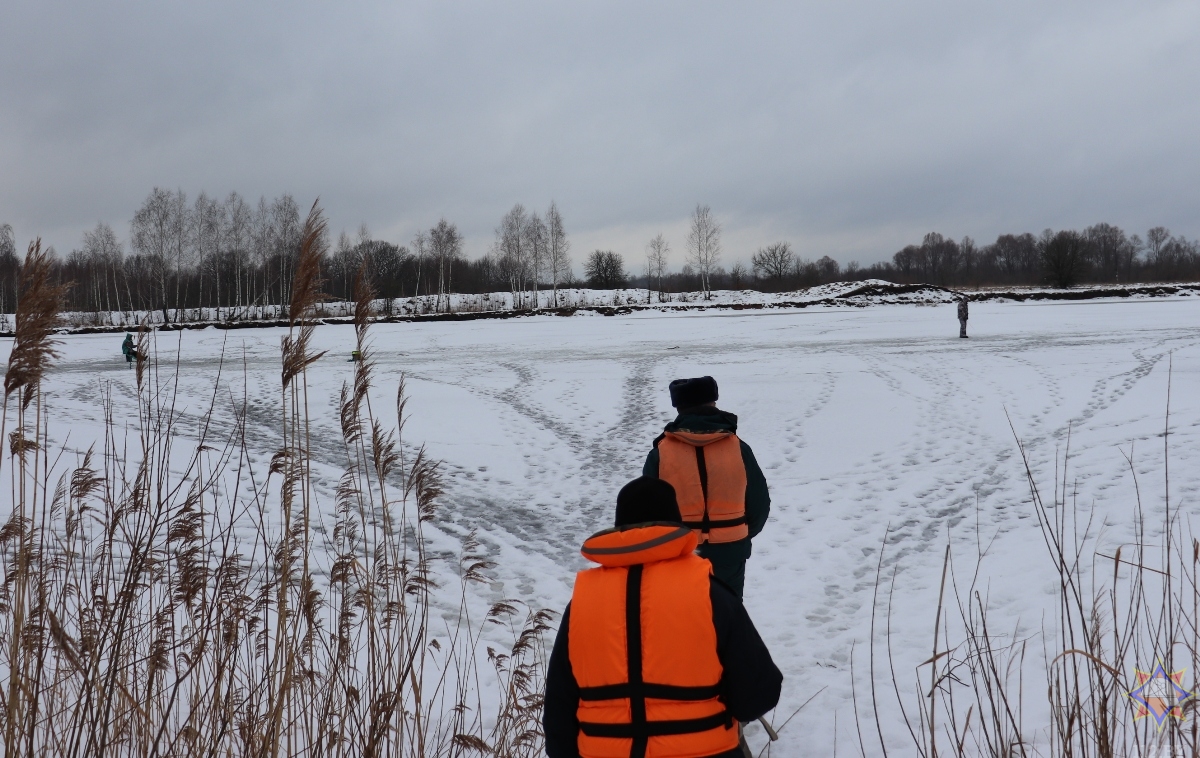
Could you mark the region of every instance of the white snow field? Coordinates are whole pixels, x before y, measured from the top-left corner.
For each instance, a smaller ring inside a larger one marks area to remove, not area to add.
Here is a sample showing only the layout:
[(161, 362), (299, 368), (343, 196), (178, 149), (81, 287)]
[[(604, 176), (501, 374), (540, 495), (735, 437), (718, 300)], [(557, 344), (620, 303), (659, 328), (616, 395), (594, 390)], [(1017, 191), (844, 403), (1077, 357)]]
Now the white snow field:
[[(896, 570), (892, 635), (897, 675), (907, 686), (917, 663), (929, 657), (944, 547), (949, 538), (959, 582), (969, 581), (979, 544), (987, 546), (980, 580), (998, 626), (1036, 634), (1058, 582), (1039, 531), (1009, 419), (1026, 446), (1040, 484), (1052, 490), (1056, 466), (1071, 428), (1070, 482), (1078, 484), (1079, 504), (1103, 515), (1102, 546), (1131, 543), (1134, 481), (1124, 455), (1132, 454), (1149, 522), (1157, 525), (1163, 506), (1163, 435), (1169, 362), (1173, 362), (1169, 445), (1172, 503), (1192, 515), (1200, 482), (1200, 298), (974, 304), (969, 339), (959, 339), (954, 306), (883, 305), (863, 308), (555, 316), (445, 323), (382, 324), (371, 327), (376, 371), (375, 412), (394, 415), (394, 392), (401, 373), (407, 375), (411, 416), (406, 436), (446, 462), (448, 489), (439, 524), (447, 537), (476, 530), (497, 563), (492, 593), (560, 610), (569, 599), (574, 572), (586, 566), (577, 549), (585, 536), (610, 524), (616, 490), (639, 472), (652, 440), (673, 416), (666, 389), (672, 378), (711, 374), (719, 381), (722, 407), (739, 415), (741, 436), (753, 447), (771, 485), (772, 515), (748, 567), (746, 605), (786, 677), (776, 725), (817, 691), (826, 688), (784, 728), (772, 756), (826, 755), (858, 753), (851, 697), (851, 651), (854, 646), (860, 713), (867, 754), (879, 753), (866, 685), (866, 654), (878, 551), (890, 526), (883, 574)], [(179, 345), (180, 407), (195, 417), (206, 412), (222, 349), (226, 359), (215, 422), (231, 424), (231, 396), (251, 398), (249, 437), (264, 471), (277, 439), (281, 329), (209, 330), (158, 335), (159, 372), (170, 372)], [(62, 357), (48, 379), (51, 438), (82, 451), (101, 433), (100, 389), (110, 383), (118, 416), (132, 411), (133, 375), (122, 360), (119, 335), (63, 336)], [(318, 424), (323, 486), (333, 491), (342, 462), (335, 407), (339, 389), (351, 376), (352, 327), (336, 325), (316, 329), (315, 346), (331, 352), (309, 369), (309, 404)], [(886, 676), (879, 696), (885, 738), (903, 753), (908, 739)], [(1034, 722), (1044, 682), (1029, 686), (1026, 721)], [(747, 732), (756, 748), (765, 739), (757, 725)]]

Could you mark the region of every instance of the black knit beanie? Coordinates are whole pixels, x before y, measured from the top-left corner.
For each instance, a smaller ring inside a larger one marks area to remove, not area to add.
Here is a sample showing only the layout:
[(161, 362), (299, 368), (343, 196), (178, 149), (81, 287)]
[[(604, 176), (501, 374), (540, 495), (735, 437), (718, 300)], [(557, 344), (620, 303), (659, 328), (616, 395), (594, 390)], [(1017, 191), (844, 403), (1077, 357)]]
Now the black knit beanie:
[(688, 408), (718, 401), (718, 388), (715, 379), (709, 376), (695, 378), (673, 380), (669, 386), (672, 405), (677, 408)]
[(643, 476), (631, 481), (620, 490), (617, 499), (615, 526), (619, 527), (640, 523), (658, 521), (683, 522), (677, 502), (675, 490), (671, 484), (661, 479)]

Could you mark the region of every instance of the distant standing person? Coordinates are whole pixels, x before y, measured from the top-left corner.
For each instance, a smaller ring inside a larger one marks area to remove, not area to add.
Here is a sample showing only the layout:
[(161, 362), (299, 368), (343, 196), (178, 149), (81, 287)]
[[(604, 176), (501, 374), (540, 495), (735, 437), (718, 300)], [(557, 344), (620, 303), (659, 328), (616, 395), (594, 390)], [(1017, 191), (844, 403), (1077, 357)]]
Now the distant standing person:
[(770, 498), (767, 483), (750, 447), (737, 436), (737, 415), (717, 409), (718, 389), (716, 381), (710, 376), (672, 381), (669, 386), (671, 401), (678, 414), (654, 442), (643, 469), (644, 476), (661, 478), (674, 486), (684, 523), (697, 533), (700, 555), (712, 563), (715, 576), (729, 586), (740, 599), (743, 595), (746, 562), (752, 551), (751, 540), (762, 530), (769, 516)]
[(960, 338), (968, 338), (967, 332), (968, 310), (968, 299), (966, 295), (961, 295), (957, 307), (957, 313), (960, 324)]

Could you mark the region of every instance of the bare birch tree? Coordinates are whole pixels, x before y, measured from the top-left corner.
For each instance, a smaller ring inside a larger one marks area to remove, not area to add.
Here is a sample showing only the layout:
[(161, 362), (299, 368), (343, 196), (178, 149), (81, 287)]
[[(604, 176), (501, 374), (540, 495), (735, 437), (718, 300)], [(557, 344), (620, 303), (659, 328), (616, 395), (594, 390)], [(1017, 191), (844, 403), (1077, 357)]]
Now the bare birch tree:
[[(99, 279), (92, 282), (96, 304), (103, 302), (111, 323), (111, 315), (114, 311), (121, 311), (120, 293), (118, 283), (118, 273), (120, 269), (123, 255), (120, 243), (111, 227), (105, 223), (99, 221), (94, 229), (84, 233), (82, 253), (93, 265), (93, 279)], [(115, 292), (115, 309), (113, 300)]]
[(565, 231), (561, 215), (553, 200), (546, 214), (548, 267), (553, 291), (553, 307), (558, 307), (557, 291), (559, 284), (568, 281), (571, 275), (571, 264), (569, 255), (570, 244)]
[[(657, 282), (657, 287), (659, 294), (659, 302), (662, 302), (662, 281), (665, 275), (670, 251), (669, 244), (663, 235), (659, 233), (650, 242), (647, 247), (647, 256), (646, 265), (648, 290), (652, 282)], [(650, 302), (650, 295), (648, 291), (648, 305)]]
[(449, 294), (451, 287), (452, 262), (461, 256), (463, 239), (456, 226), (443, 218), (430, 230), (429, 237), (430, 250), (436, 263), (438, 274), (438, 292), (435, 309), (440, 311), (443, 307), (443, 299), (445, 310), (449, 310)]
[(225, 202), (225, 227), (222, 234), (234, 273), (234, 286), (233, 301), (240, 308), (248, 305), (248, 296), (252, 288), (252, 282), (242, 281), (249, 269), (248, 257), (251, 246), (251, 231), (253, 219), (250, 207), (237, 192), (231, 192)]
[[(225, 225), (225, 206), (202, 191), (195, 201), (192, 213), (193, 221), (192, 228), (198, 267), (202, 274), (199, 278), (200, 296), (200, 304), (204, 303), (204, 289), (206, 280), (210, 280), (214, 293), (214, 301), (218, 315), (223, 302), (221, 287), (221, 279), (222, 269), (220, 257), (222, 242), (221, 235)], [(207, 277), (203, 275), (206, 269), (211, 271), (212, 277)]]
[(691, 218), (691, 226), (687, 242), (689, 262), (694, 266), (700, 278), (701, 286), (705, 299), (711, 299), (711, 276), (719, 263), (721, 250), (720, 238), (721, 228), (709, 206), (698, 204)]
[(256, 280), (253, 288), (257, 290), (252, 299), (258, 304), (260, 318), (264, 307), (269, 303), (271, 282), (269, 273), (272, 247), (272, 229), (270, 207), (265, 198), (261, 196), (259, 202), (253, 215), (250, 235), (255, 266), (261, 274), (261, 284)]
[(180, 188), (175, 194), (169, 196), (168, 235), (168, 249), (171, 262), (171, 275), (174, 285), (173, 314), (176, 322), (181, 321), (183, 303), (186, 293), (183, 289), (184, 281), (183, 271), (191, 262), (192, 247), (190, 241), (193, 219), (188, 207), (187, 196)]
[(169, 257), (171, 249), (171, 235), (173, 224), (173, 195), (168, 191), (155, 187), (139, 209), (135, 213), (131, 223), (131, 246), (136, 253), (145, 257), (150, 267), (158, 289), (157, 306), (161, 310), (164, 321), (169, 321), (169, 299), (168, 295)]
[[(428, 234), (424, 231), (419, 231), (413, 238), (412, 243), (413, 253), (416, 259), (417, 265), (417, 270), (416, 281), (414, 289), (414, 296), (419, 298), (422, 274), (429, 276), (428, 271), (429, 239)], [(428, 294), (429, 287), (426, 283), (426, 293)]]
[(529, 220), (525, 208), (519, 202), (505, 215), (496, 231), (497, 236), (495, 245), (498, 261), (502, 269), (507, 275), (513, 299), (514, 310), (524, 304), (518, 302), (518, 298), (523, 296), (529, 267), (528, 254), (526, 247), (527, 236), (525, 228)]
[(540, 305), (538, 284), (540, 276), (546, 264), (548, 241), (548, 231), (545, 224), (535, 211), (530, 216), (525, 228), (525, 248), (528, 252), (531, 285), (534, 311), (538, 309)]
[(293, 280), (294, 268), (300, 249), (302, 234), (302, 224), (299, 206), (290, 194), (284, 193), (271, 204), (271, 218), (273, 249), (271, 254), (278, 262), (278, 279), (281, 296), (280, 302), (286, 305), (291, 299), (291, 284)]

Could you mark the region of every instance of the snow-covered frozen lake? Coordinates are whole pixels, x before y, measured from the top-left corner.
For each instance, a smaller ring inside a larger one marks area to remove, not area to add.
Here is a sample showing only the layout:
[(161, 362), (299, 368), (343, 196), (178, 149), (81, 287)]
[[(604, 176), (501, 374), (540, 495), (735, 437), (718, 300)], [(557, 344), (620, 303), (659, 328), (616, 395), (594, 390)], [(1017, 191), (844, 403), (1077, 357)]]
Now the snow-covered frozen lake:
[[(748, 567), (746, 604), (786, 677), (777, 723), (819, 689), (827, 687), (784, 731), (774, 755), (820, 754), (833, 746), (836, 717), (839, 749), (857, 753), (850, 697), (850, 648), (861, 678), (879, 546), (890, 526), (885, 567), (900, 562), (895, 591), (894, 647), (902, 680), (929, 654), (944, 545), (950, 538), (958, 570), (970, 573), (979, 536), (992, 543), (982, 565), (994, 611), (1014, 626), (1019, 616), (1036, 626), (1056, 581), (1030, 505), (1024, 473), (1008, 418), (1026, 445), (1040, 484), (1052, 489), (1056, 458), (1071, 431), (1071, 481), (1078, 482), (1079, 500), (1105, 516), (1104, 544), (1129, 543), (1135, 486), (1124, 456), (1132, 451), (1144, 502), (1152, 515), (1162, 509), (1163, 436), (1169, 357), (1173, 352), (1170, 453), (1172, 501), (1193, 514), (1200, 477), (1200, 299), (973, 304), (969, 340), (960, 340), (953, 305), (559, 317), (378, 325), (372, 328), (377, 387), (373, 408), (391, 413), (397, 378), (405, 373), (411, 400), (407, 442), (422, 442), (447, 465), (448, 492), (441, 519), (448, 535), (475, 529), (498, 563), (494, 593), (560, 609), (568, 601), (581, 540), (610, 523), (615, 492), (639, 471), (651, 441), (672, 416), (666, 386), (672, 378), (711, 374), (721, 385), (721, 407), (739, 415), (741, 435), (754, 449), (770, 483), (774, 510)], [(277, 445), (281, 329), (209, 330), (159, 334), (160, 371), (170, 371), (178, 344), (182, 407), (197, 417), (207, 410), (220, 353), (225, 350), (224, 380), (240, 401), (244, 379), (251, 406), (249, 438), (264, 466)], [(49, 379), (52, 438), (83, 450), (101, 430), (100, 389), (110, 382), (116, 403), (132, 403), (133, 377), (120, 356), (120, 335), (64, 336), (61, 359)], [(319, 423), (325, 485), (332, 489), (342, 461), (335, 408), (340, 387), (351, 375), (352, 327), (327, 325), (315, 331), (316, 346), (331, 353), (309, 369), (309, 402)], [(218, 400), (214, 421), (231, 424), (231, 400)], [(903, 746), (902, 725), (893, 720), (883, 728)]]

